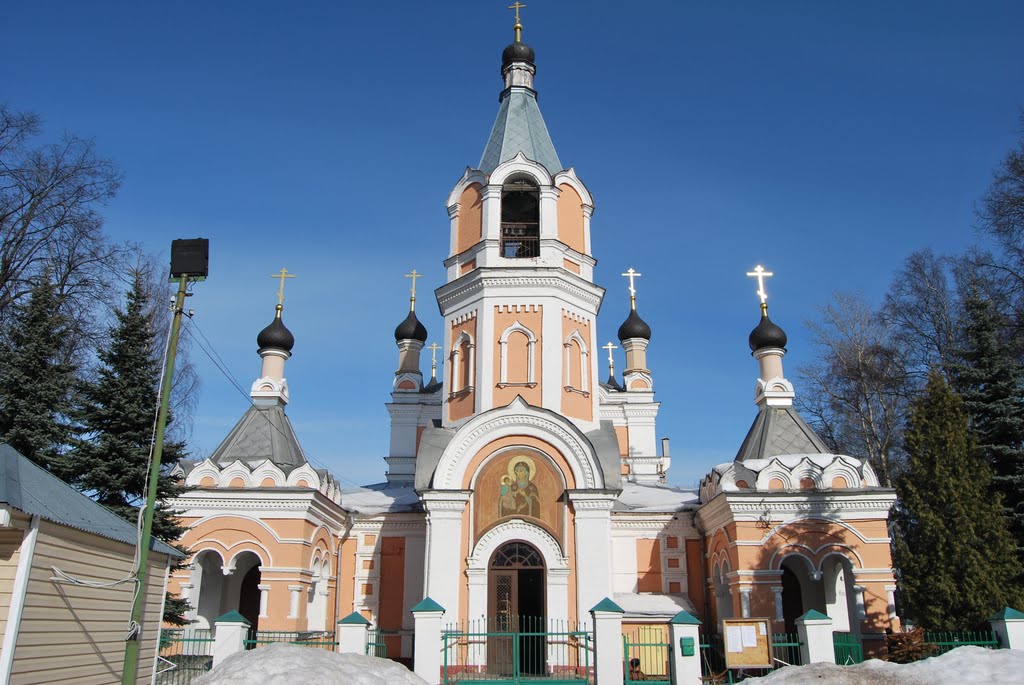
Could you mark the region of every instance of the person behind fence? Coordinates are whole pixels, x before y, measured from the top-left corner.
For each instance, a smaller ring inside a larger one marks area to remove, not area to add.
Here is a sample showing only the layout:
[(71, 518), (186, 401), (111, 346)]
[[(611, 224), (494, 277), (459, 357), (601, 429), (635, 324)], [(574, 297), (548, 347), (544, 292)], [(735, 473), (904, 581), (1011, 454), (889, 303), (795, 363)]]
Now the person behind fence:
[(634, 657), (629, 660), (629, 681), (642, 681), (647, 679), (641, 668), (641, 663), (639, 658)]

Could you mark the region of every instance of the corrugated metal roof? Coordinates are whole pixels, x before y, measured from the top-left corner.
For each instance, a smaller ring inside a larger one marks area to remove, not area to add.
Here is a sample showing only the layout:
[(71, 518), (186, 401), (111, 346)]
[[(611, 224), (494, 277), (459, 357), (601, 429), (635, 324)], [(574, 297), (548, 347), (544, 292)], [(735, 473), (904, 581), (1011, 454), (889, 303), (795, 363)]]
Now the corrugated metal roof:
[(479, 169), (489, 175), (499, 164), (514, 158), (520, 151), (527, 158), (544, 166), (552, 175), (563, 169), (538, 106), (535, 93), (529, 89), (516, 88), (509, 91), (501, 101), (499, 111), (481, 159)]
[[(136, 527), (32, 462), (7, 444), (0, 444), (0, 501), (29, 515), (37, 515), (46, 520), (134, 546), (137, 542), (137, 531)], [(154, 538), (149, 548), (161, 553), (179, 557), (184, 556), (181, 552)]]
[(742, 461), (794, 454), (827, 454), (831, 452), (821, 440), (792, 407), (779, 407), (763, 406), (757, 415), (737, 454), (735, 461)]

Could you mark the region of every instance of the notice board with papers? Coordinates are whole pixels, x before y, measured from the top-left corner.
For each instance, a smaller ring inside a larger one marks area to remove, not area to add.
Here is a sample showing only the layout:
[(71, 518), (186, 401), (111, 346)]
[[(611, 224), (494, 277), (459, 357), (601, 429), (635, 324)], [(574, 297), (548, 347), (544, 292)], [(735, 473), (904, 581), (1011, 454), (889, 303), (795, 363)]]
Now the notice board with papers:
[(772, 668), (772, 660), (770, 619), (766, 618), (723, 619), (723, 631), (726, 666), (731, 669), (750, 668)]

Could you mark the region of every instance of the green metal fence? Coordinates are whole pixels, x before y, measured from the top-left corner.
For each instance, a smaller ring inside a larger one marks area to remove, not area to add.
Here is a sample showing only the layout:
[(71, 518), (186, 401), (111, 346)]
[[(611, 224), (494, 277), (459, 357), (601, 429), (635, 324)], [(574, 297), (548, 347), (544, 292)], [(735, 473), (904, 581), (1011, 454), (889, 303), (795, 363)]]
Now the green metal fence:
[(369, 628), (367, 636), (367, 642), (365, 651), (366, 655), (381, 658), (387, 658), (387, 647), (382, 630), (374, 628)]
[(994, 634), (990, 631), (983, 630), (981, 631), (959, 631), (937, 632), (925, 632), (925, 642), (936, 645), (937, 649), (933, 656), (940, 655), (958, 647), (969, 645), (978, 646), (990, 649), (999, 649), (1000, 645)]
[(316, 648), (325, 649), (329, 651), (335, 651), (337, 647), (337, 640), (335, 632), (331, 631), (259, 631), (244, 640), (244, 646), (246, 650), (269, 644), (281, 642)]
[(833, 639), (835, 663), (841, 665), (853, 665), (862, 663), (864, 659), (862, 643), (859, 636), (853, 633), (837, 631), (833, 633)]
[(193, 679), (208, 672), (212, 668), (213, 634), (209, 629), (183, 628), (179, 629), (162, 629), (160, 634), (159, 653), (155, 685), (189, 685)]
[(639, 626), (630, 633), (623, 636), (625, 683), (643, 682), (670, 685), (670, 663), (671, 644), (668, 638), (667, 626), (658, 625), (656, 626)]
[(585, 626), (527, 616), (511, 616), (469, 621), (457, 626), (450, 626), (442, 632), (442, 683), (465, 685), (476, 683), (515, 685), (526, 682), (542, 681), (547, 685), (576, 685), (594, 681), (594, 646), (592, 632)]
[(801, 645), (798, 633), (776, 633), (772, 635), (772, 646), (774, 667), (779, 668), (790, 665), (802, 665), (802, 660), (800, 647)]
[[(736, 683), (748, 677), (753, 677), (768, 674), (772, 669), (727, 669), (723, 641), (720, 635), (705, 636), (701, 634), (700, 649), (702, 681), (710, 685)], [(772, 654), (775, 669), (790, 665), (802, 665), (799, 637), (797, 633), (774, 633), (772, 637)]]

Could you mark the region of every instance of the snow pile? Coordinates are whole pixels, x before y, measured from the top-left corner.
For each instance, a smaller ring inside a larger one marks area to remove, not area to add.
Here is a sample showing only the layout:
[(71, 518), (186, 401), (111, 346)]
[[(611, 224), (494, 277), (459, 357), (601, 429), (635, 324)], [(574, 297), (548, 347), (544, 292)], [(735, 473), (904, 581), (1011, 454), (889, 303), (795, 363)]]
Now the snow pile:
[(395, 661), (354, 654), (340, 654), (320, 649), (285, 643), (275, 643), (230, 656), (209, 673), (192, 681), (196, 685), (295, 685), (299, 683), (315, 683), (319, 685), (428, 685), (425, 681)]
[(819, 663), (806, 666), (785, 667), (763, 678), (746, 679), (744, 683), (762, 683), (766, 685), (870, 685), (976, 685), (1021, 682), (1024, 671), (1024, 650), (991, 650), (974, 646), (965, 646), (950, 651), (943, 655), (904, 665), (894, 664), (872, 659), (858, 665), (846, 666)]

